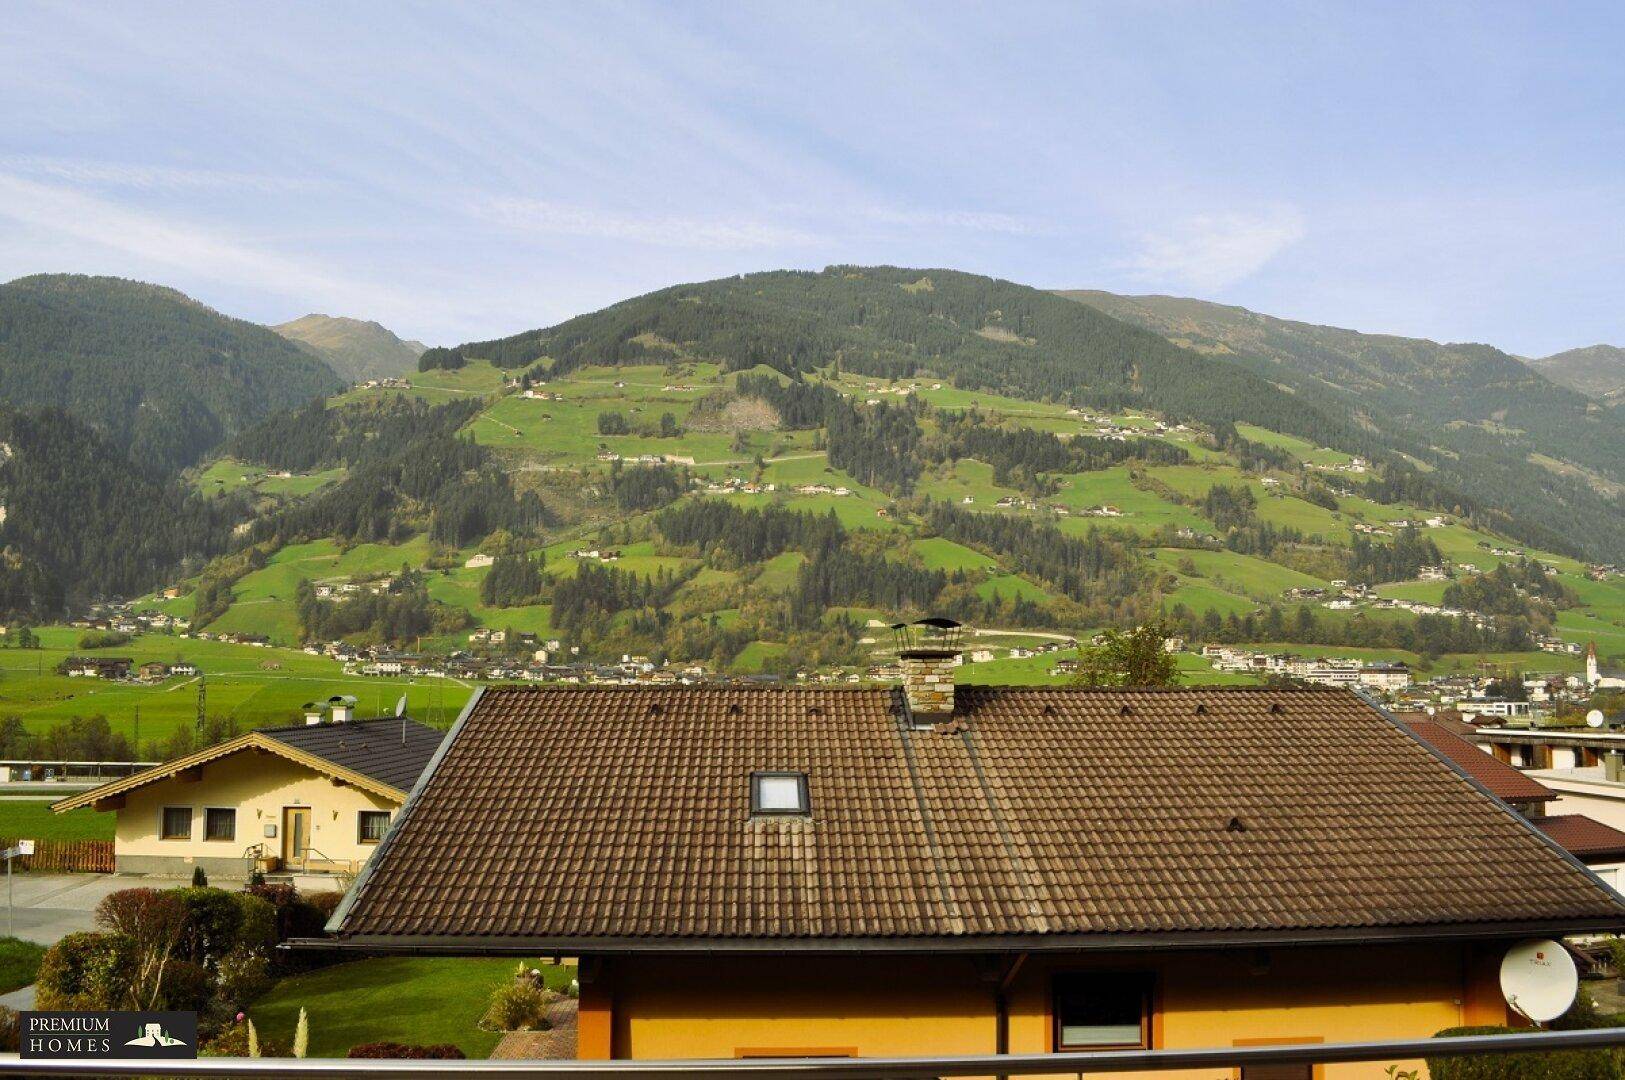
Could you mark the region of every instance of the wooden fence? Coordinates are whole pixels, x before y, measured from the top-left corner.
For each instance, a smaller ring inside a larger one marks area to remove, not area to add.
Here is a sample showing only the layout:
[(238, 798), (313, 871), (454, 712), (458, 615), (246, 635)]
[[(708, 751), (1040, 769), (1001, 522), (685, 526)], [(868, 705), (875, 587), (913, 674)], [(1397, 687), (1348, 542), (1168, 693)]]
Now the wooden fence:
[[(111, 840), (47, 840), (36, 840), (34, 855), (17, 857), (13, 868), (18, 871), (110, 873), (115, 870), (114, 845)], [(0, 847), (10, 848), (18, 842), (12, 838), (0, 838)]]

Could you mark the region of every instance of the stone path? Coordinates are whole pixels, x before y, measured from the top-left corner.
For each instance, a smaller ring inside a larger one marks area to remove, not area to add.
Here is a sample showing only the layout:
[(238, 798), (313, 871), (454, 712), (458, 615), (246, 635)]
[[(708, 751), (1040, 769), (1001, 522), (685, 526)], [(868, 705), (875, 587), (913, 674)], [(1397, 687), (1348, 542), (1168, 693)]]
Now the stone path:
[(20, 1012), (32, 1010), (35, 1004), (36, 986), (32, 984), (0, 996), (0, 1006), (5, 1006)]
[(490, 1056), (495, 1059), (572, 1060), (577, 1057), (577, 998), (564, 998), (550, 1006), (548, 1016), (552, 1026), (548, 1031), (510, 1032), (504, 1035)]

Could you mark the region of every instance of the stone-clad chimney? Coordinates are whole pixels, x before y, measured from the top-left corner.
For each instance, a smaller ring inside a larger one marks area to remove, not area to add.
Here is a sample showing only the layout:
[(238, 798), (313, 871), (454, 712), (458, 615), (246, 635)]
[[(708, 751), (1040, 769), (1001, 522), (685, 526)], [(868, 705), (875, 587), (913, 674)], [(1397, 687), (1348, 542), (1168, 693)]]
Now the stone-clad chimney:
[(951, 619), (929, 618), (910, 624), (898, 624), (892, 628), (897, 638), (898, 656), (908, 708), (916, 723), (932, 723), (952, 717), (955, 707), (955, 669), (960, 659), (961, 625)]
[(955, 694), (954, 668), (958, 657), (956, 653), (939, 650), (916, 649), (903, 653), (899, 657), (906, 697), (911, 714), (919, 718), (948, 717), (954, 712)]

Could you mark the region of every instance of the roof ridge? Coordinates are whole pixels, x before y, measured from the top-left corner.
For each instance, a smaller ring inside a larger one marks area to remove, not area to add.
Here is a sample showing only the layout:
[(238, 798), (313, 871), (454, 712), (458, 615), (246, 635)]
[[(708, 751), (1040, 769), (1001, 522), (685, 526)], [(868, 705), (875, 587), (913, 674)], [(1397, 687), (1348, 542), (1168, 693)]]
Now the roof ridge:
[(406, 721), (432, 731), (439, 731), (406, 714), (401, 715), (361, 718), (344, 721), (336, 721), (324, 720), (318, 723), (287, 724), (274, 727), (261, 727), (248, 729), (263, 734), (274, 734), (278, 732), (299, 731), (310, 729), (323, 729), (350, 728), (365, 724), (385, 722)]

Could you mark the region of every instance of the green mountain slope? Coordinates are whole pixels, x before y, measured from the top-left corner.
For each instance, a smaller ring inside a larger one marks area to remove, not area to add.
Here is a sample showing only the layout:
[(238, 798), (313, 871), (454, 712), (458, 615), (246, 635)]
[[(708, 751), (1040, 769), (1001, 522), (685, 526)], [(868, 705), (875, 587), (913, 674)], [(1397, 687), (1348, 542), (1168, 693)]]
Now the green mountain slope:
[(1575, 349), (1528, 361), (1530, 365), (1554, 382), (1616, 406), (1625, 403), (1625, 348), (1603, 344)]
[(626, 301), (546, 329), (447, 350), (430, 349), (419, 362), (427, 368), (472, 357), (512, 368), (549, 356), (555, 374), (586, 364), (648, 363), (685, 356), (715, 361), (732, 371), (762, 364), (790, 375), (832, 365), (843, 371), (889, 378), (930, 374), (961, 387), (1109, 409), (1135, 405), (1214, 425), (1247, 421), (1354, 449), (1367, 448), (1372, 442), (1356, 423), (1307, 404), (1254, 375), (1173, 345), (1156, 335), (1028, 286), (954, 271), (871, 267), (833, 267), (819, 273), (769, 272), (675, 287)]
[(262, 326), (226, 317), (172, 289), (114, 278), (73, 275), (37, 275), (0, 285), (0, 402), (16, 406), (57, 406), (79, 418), (142, 466), (166, 475), (194, 462), (230, 436), (275, 411), (339, 389), (343, 383), (323, 361)]
[(1392, 446), (1425, 463), (1443, 479), (1478, 501), (1503, 507), (1530, 526), (1538, 522), (1576, 547), (1617, 559), (1625, 547), (1611, 539), (1625, 523), (1618, 493), (1625, 482), (1625, 419), (1568, 387), (1560, 386), (1512, 356), (1484, 344), (1450, 344), (1294, 322), (1226, 305), (1166, 296), (1122, 296), (1091, 290), (1074, 290), (1061, 295), (1153, 331), (1178, 344), (1259, 374), (1326, 410), (1348, 414)]
[(150, 476), (72, 417), (57, 409), (21, 410), (0, 406), (0, 564), (0, 619), (34, 620), (60, 612), (64, 605), (99, 596), (131, 595), (160, 583), (190, 559), (201, 560), (226, 550), (233, 526), (246, 510), (237, 500), (205, 500), (173, 481)]
[(315, 314), (310, 314), (270, 328), (278, 334), (312, 349), (341, 377), (351, 382), (405, 375), (416, 368), (418, 358), (427, 348), (420, 342), (401, 339), (377, 322)]
[[(211, 631), (267, 634), (282, 644), (337, 638), (436, 652), (471, 649), (518, 664), (553, 636), (590, 662), (644, 654), (736, 673), (865, 667), (874, 653), (870, 623), (930, 612), (957, 616), (980, 630), (966, 678), (1049, 678), (1057, 654), (1022, 656), (1012, 651), (1162, 616), (1190, 641), (1289, 642), (1293, 648), (1470, 668), (1487, 657), (1536, 671), (1572, 667), (1577, 659), (1533, 651), (1539, 639), (1598, 640), (1606, 655), (1625, 645), (1625, 584), (1566, 558), (1498, 536), (1490, 514), (1463, 513), (1431, 501), (1437, 490), (1390, 479), (1386, 466), (1359, 467), (1349, 454), (1246, 423), (1227, 449), (1207, 427), (1173, 424), (1139, 405), (1109, 412), (955, 386), (930, 376), (892, 379), (821, 367), (796, 378), (686, 357), (650, 363), (555, 365), (549, 356), (511, 385), (486, 361), (417, 373), (408, 389), (351, 390), (326, 408), (278, 415), (231, 444), (233, 477), (257, 468), (315, 489), (272, 506), (247, 534), (263, 558), (222, 560), (168, 610), (196, 617)], [(1487, 629), (1443, 613), (1449, 604), (1500, 613)], [(1336, 579), (1369, 583), (1374, 593), (1331, 603)], [(1447, 567), (1455, 580), (1420, 580), (1423, 567)]]

